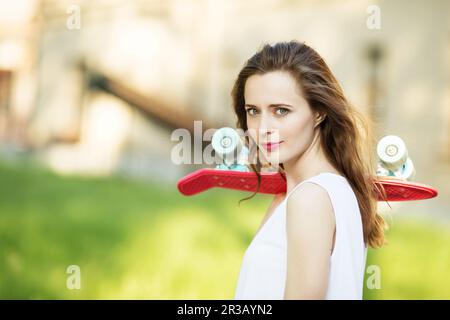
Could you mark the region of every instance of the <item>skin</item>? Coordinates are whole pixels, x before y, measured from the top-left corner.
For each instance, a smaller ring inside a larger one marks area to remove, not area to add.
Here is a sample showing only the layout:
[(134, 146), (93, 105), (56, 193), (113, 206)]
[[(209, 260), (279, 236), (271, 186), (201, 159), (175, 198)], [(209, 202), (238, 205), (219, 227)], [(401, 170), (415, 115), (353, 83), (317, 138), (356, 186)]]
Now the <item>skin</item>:
[[(252, 75), (247, 80), (244, 93), (247, 115), (247, 124), (250, 134), (258, 143), (283, 141), (273, 152), (262, 150), (266, 157), (272, 164), (283, 163), (286, 172), (287, 194), (300, 182), (323, 172), (340, 173), (329, 163), (321, 146), (319, 123), (326, 117), (314, 111), (309, 105), (295, 79), (287, 71), (274, 71), (261, 75)], [(311, 182), (306, 182), (291, 193), (287, 201), (286, 224), (288, 249), (287, 256), (287, 272), (284, 299), (325, 299), (328, 282), (330, 258), (334, 246), (335, 228), (335, 218), (331, 202), (327, 193), (322, 187)], [(261, 224), (265, 223), (277, 205), (285, 198), (285, 193), (275, 196)]]

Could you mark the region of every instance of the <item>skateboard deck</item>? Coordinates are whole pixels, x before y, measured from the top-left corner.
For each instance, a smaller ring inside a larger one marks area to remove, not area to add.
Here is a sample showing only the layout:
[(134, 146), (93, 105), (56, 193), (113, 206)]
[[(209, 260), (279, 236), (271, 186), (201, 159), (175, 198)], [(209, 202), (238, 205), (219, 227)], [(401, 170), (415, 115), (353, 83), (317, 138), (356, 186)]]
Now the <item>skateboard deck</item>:
[[(178, 190), (184, 195), (189, 196), (194, 195), (215, 187), (244, 191), (255, 192), (257, 188), (258, 179), (256, 173), (239, 171), (203, 168), (193, 172), (180, 179), (177, 184)], [(384, 177), (380, 177), (374, 182), (383, 186), (387, 197), (385, 200), (380, 193), (378, 197), (378, 201), (406, 201), (427, 199), (436, 197), (438, 193), (436, 189), (428, 185), (396, 178)], [(286, 182), (283, 176), (277, 172), (261, 172), (261, 184), (258, 193), (271, 194), (286, 193)]]

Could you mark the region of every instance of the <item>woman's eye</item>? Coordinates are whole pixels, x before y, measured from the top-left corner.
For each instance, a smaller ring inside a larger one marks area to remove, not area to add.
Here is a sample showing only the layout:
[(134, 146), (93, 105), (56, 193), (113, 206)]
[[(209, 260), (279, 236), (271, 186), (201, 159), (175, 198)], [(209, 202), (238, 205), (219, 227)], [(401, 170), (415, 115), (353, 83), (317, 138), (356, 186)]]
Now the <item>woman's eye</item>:
[(282, 115), (289, 113), (288, 112), (289, 110), (285, 108), (278, 108), (277, 111), (281, 111), (283, 112), (277, 114)]
[(250, 115), (254, 115), (254, 113), (252, 114), (251, 111), (256, 109), (254, 108), (248, 108), (247, 111), (248, 114)]

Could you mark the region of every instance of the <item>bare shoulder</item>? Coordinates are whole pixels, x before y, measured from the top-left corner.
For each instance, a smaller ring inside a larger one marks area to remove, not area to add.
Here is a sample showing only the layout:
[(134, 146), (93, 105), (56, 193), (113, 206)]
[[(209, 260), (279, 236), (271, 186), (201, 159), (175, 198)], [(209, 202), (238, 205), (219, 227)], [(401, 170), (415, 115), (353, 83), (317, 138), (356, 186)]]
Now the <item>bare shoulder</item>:
[(305, 204), (314, 202), (318, 200), (329, 200), (329, 196), (327, 191), (321, 186), (313, 182), (307, 181), (292, 192), (288, 200), (288, 203), (299, 203), (302, 199), (301, 203)]
[(286, 207), (288, 216), (297, 215), (308, 215), (314, 211), (314, 215), (320, 218), (321, 216), (330, 218), (334, 221), (333, 207), (327, 191), (321, 186), (313, 182), (306, 182), (291, 193), (287, 201)]

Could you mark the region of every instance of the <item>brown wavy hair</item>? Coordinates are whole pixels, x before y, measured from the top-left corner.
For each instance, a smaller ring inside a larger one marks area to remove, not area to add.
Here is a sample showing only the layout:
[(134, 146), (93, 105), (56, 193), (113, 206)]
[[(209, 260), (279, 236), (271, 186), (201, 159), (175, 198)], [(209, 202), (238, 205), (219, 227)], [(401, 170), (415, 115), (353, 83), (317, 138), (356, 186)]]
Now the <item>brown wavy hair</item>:
[[(375, 143), (372, 132), (373, 122), (365, 117), (352, 106), (344, 96), (342, 88), (326, 63), (316, 51), (304, 43), (293, 40), (289, 42), (279, 42), (273, 45), (266, 44), (246, 62), (238, 75), (231, 92), (233, 107), (237, 117), (236, 127), (247, 132), (247, 116), (245, 108), (244, 91), (246, 82), (249, 77), (256, 74), (260, 75), (274, 71), (286, 71), (295, 79), (311, 108), (325, 116), (320, 124), (320, 131), (321, 145), (329, 162), (348, 180), (357, 198), (362, 220), (365, 244), (373, 248), (378, 248), (387, 243), (384, 236), (384, 230), (388, 228), (384, 219), (377, 211), (377, 195), (381, 194), (386, 201), (386, 193), (382, 186), (374, 182), (376, 172)], [(242, 200), (250, 199), (258, 192), (260, 185), (262, 164), (258, 157), (256, 163), (250, 163), (251, 168), (258, 175), (258, 184), (256, 192), (251, 196)], [(284, 166), (280, 163), (279, 171), (285, 179)]]

